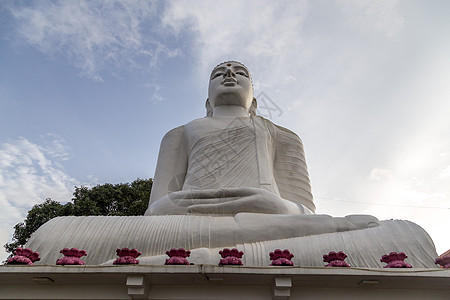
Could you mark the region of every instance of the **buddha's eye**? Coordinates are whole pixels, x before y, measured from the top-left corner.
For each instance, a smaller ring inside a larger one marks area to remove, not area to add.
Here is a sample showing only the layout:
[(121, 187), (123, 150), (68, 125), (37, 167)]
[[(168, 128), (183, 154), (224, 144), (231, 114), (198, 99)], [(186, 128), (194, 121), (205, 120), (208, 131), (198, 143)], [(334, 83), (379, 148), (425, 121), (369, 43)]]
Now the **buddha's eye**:
[(217, 72), (216, 74), (215, 72), (211, 78), (212, 79), (222, 76), (224, 74), (221, 72)]
[(244, 72), (242, 71), (237, 71), (236, 74), (241, 75), (247, 77), (249, 76)]

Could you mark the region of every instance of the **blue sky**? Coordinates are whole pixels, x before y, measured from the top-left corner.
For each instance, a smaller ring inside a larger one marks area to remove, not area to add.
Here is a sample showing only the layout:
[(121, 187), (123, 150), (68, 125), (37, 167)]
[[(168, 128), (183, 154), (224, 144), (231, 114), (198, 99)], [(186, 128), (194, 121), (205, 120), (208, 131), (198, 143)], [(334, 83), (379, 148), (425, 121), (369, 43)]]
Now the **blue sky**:
[(448, 38), (450, 5), (449, 1), (229, 1), (222, 3), (211, 1), (81, 1), (2, 1), (0, 5), (0, 219), (0, 241), (2, 245), (11, 239), (14, 224), (22, 221), (31, 207), (49, 197), (62, 202), (70, 201), (74, 186), (129, 182), (137, 178), (153, 177), (160, 140), (165, 133), (175, 127), (204, 116), (209, 71), (220, 62), (231, 59), (243, 62), (252, 72), (256, 96), (260, 96), (260, 114), (298, 133), (304, 143), (318, 213), (340, 216), (351, 214), (371, 214), (381, 219), (408, 219), (420, 225), (432, 236), (439, 254), (450, 248), (447, 231), (450, 224), (450, 42)]

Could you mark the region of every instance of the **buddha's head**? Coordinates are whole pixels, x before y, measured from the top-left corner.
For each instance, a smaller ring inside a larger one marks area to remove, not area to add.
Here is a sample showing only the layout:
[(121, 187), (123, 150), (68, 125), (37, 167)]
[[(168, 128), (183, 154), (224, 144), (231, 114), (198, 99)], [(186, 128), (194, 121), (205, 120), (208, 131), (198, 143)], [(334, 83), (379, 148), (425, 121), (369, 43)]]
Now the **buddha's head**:
[(212, 110), (214, 107), (228, 105), (240, 106), (244, 108), (249, 112), (251, 112), (253, 107), (256, 107), (256, 101), (253, 96), (253, 89), (251, 75), (247, 68), (241, 63), (234, 61), (229, 61), (220, 64), (214, 68), (211, 74), (209, 84), (207, 107), (209, 105)]

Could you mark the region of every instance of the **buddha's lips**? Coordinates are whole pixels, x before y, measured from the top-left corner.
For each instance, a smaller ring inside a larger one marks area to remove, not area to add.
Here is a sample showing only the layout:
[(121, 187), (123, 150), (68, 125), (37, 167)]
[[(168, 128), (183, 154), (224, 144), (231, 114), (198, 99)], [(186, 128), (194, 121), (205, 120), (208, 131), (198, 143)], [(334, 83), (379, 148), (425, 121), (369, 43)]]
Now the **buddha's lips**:
[(238, 83), (237, 82), (235, 79), (228, 79), (230, 78), (223, 80), (222, 83), (223, 85), (228, 86), (234, 85)]

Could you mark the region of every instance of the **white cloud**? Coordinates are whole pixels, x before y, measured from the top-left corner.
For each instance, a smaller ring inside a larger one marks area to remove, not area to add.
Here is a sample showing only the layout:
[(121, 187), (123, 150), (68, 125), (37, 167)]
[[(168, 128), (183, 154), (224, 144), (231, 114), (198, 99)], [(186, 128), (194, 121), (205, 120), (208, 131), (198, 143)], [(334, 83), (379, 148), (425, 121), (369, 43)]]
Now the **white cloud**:
[[(13, 230), (13, 226), (24, 219), (28, 210), (35, 204), (41, 203), (47, 198), (51, 198), (57, 201), (65, 202), (71, 199), (74, 185), (78, 185), (78, 181), (66, 174), (55, 162), (66, 159), (68, 155), (68, 149), (64, 142), (60, 137), (53, 135), (45, 136), (44, 147), (34, 143), (24, 138), (20, 138), (16, 140), (0, 144), (0, 207), (2, 208), (0, 214), (0, 228), (2, 228), (0, 244), (2, 246), (11, 238)], [(5, 253), (2, 248), (0, 251), (0, 261), (5, 258)]]
[(157, 84), (151, 82), (147, 82), (145, 85), (145, 87), (150, 89), (153, 91), (151, 96), (150, 97), (150, 101), (154, 103), (158, 103), (159, 102), (164, 101), (164, 97), (161, 94), (161, 86)]
[(449, 178), (450, 176), (450, 165), (448, 166), (442, 170), (441, 171), (438, 176), (440, 178)]
[[(200, 65), (201, 74), (208, 73), (214, 65), (222, 61), (230, 59), (240, 60), (246, 64), (258, 66), (262, 70), (278, 71), (270, 67), (278, 61), (283, 61), (282, 65), (286, 66), (286, 59), (291, 58), (295, 51), (298, 59), (290, 62), (295, 65), (302, 60), (302, 40), (300, 31), (304, 17), (308, 10), (307, 1), (229, 1), (220, 3), (209, 1), (170, 1), (162, 18), (162, 23), (167, 27), (172, 29), (175, 34), (180, 35), (190, 31), (194, 33), (194, 40), (192, 44)], [(283, 78), (290, 75), (285, 73)]]
[(398, 8), (399, 1), (393, 0), (374, 0), (370, 1), (350, 0), (338, 0), (337, 3), (343, 13), (345, 13), (351, 26), (363, 31), (374, 30), (383, 34), (390, 38), (394, 38), (400, 34), (404, 26), (404, 19), (399, 12), (397, 6)]
[[(320, 5), (313, 1), (272, 1), (268, 0), (230, 1), (219, 3), (208, 1), (185, 1), (169, 1), (162, 17), (162, 24), (173, 31), (174, 35), (181, 36), (188, 33), (194, 39), (192, 43), (194, 53), (198, 58), (201, 74), (208, 73), (215, 64), (228, 59), (240, 60), (247, 64), (258, 77), (253, 79), (265, 78), (262, 82), (269, 85), (283, 84), (291, 84), (295, 80), (300, 69), (306, 65), (317, 52), (322, 50), (316, 48), (321, 45), (322, 32), (316, 35), (310, 29), (319, 27), (314, 22), (328, 22), (320, 19), (336, 15), (335, 3), (344, 21), (348, 22), (349, 31), (372, 30), (381, 32), (388, 37), (395, 37), (401, 33), (403, 26), (403, 17), (399, 14), (397, 1), (338, 1), (328, 4), (324, 11), (330, 11), (322, 15), (313, 15), (318, 19), (308, 19)], [(334, 41), (332, 36), (331, 41), (336, 44), (326, 45), (326, 49), (332, 54), (337, 51), (332, 57), (339, 57), (339, 62), (345, 61), (344, 55), (351, 55), (347, 50), (340, 52), (336, 46), (342, 47), (338, 41)], [(308, 29), (304, 29), (305, 21), (309, 25)]]
[(447, 240), (442, 237), (446, 236), (445, 230), (448, 226), (450, 203), (450, 187), (447, 179), (428, 175), (438, 173), (439, 166), (432, 170), (425, 170), (422, 166), (412, 170), (406, 164), (404, 168), (397, 166), (392, 169), (373, 168), (365, 178), (345, 178), (337, 183), (348, 182), (350, 183), (341, 185), (334, 183), (329, 183), (328, 194), (324, 194), (323, 188), (316, 196), (316, 202), (319, 212), (333, 215), (364, 214), (372, 215), (381, 220), (392, 219), (402, 219), (411, 221), (423, 227), (432, 237), (436, 245), (438, 254), (448, 250), (449, 245)]
[(376, 181), (382, 180), (386, 178), (391, 178), (392, 176), (392, 171), (390, 170), (375, 168), (370, 172), (369, 179), (372, 180), (378, 180)]
[(66, 144), (64, 139), (57, 135), (55, 134), (49, 133), (46, 135), (42, 135), (41, 138), (43, 142), (43, 146), (42, 146), (45, 152), (46, 153), (50, 156), (59, 160), (65, 161), (69, 159), (70, 159), (69, 147)]
[(171, 57), (181, 54), (179, 49), (170, 49), (164, 44), (149, 36), (143, 34), (144, 27), (151, 26), (148, 22), (155, 18), (156, 10), (155, 2), (143, 0), (117, 1), (94, 1), (80, 0), (78, 1), (39, 1), (28, 7), (11, 6), (10, 11), (17, 21), (17, 33), (23, 41), (35, 47), (40, 51), (50, 56), (61, 57), (81, 70), (83, 75), (101, 81), (100, 71), (112, 65), (127, 68), (143, 68), (138, 61), (142, 58), (146, 62), (146, 66), (154, 66), (160, 57)]

